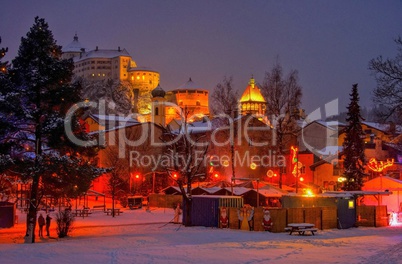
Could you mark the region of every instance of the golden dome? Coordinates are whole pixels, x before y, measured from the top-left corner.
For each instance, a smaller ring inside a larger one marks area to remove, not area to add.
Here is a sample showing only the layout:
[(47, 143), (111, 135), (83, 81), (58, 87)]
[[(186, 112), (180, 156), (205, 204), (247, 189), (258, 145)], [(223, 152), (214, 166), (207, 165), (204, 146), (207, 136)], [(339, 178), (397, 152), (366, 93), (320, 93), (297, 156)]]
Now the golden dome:
[(249, 84), (246, 88), (243, 94), (240, 99), (240, 103), (249, 102), (261, 102), (266, 103), (266, 101), (262, 95), (260, 90), (256, 84), (254, 79), (253, 76), (250, 80)]

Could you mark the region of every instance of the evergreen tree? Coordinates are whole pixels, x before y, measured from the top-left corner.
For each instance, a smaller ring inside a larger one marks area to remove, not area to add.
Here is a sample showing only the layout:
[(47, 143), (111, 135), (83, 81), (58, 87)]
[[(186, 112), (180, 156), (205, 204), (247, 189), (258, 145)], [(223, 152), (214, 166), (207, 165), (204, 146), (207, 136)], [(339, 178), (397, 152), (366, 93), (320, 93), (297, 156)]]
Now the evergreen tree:
[(363, 182), (365, 158), (364, 151), (364, 133), (362, 129), (361, 122), (363, 120), (361, 116), (359, 102), (358, 85), (354, 83), (350, 96), (351, 100), (349, 106), (347, 107), (348, 111), (346, 120), (347, 126), (345, 129), (346, 136), (343, 144), (344, 160), (344, 176), (347, 178), (343, 189), (350, 191), (361, 190)]
[(80, 86), (71, 83), (73, 67), (72, 60), (61, 60), (61, 47), (57, 45), (52, 33), (44, 19), (36, 17), (34, 24), (26, 36), (22, 38), (17, 57), (13, 61), (10, 71), (12, 87), (4, 96), (13, 100), (12, 104), (8, 103), (5, 107), (0, 110), (2, 116), (6, 117), (7, 126), (0, 128), (1, 144), (9, 146), (8, 153), (12, 160), (12, 164), (6, 168), (8, 172), (19, 176), (22, 180), (31, 182), (31, 189), (25, 243), (35, 243), (35, 237), (36, 215), (41, 205), (41, 198), (46, 194), (50, 194), (57, 198), (64, 195), (75, 197), (87, 191), (93, 179), (105, 171), (92, 165), (96, 150), (92, 147), (80, 147), (69, 141), (65, 131), (66, 124), (71, 126), (72, 133), (78, 138), (84, 140), (89, 139), (82, 124), (78, 120), (79, 111), (71, 118), (72, 122), (65, 122), (66, 113), (76, 103), (81, 101), (81, 96)]
[[(17, 102), (17, 96), (11, 91), (13, 90), (12, 85), (10, 78), (9, 71), (9, 65), (7, 61), (2, 61), (8, 50), (8, 48), (0, 48), (0, 109), (3, 109), (11, 107)], [(2, 141), (2, 144), (0, 144), (0, 172), (12, 163), (9, 153), (11, 146), (9, 142)], [(9, 120), (12, 120), (13, 117), (6, 114), (0, 111), (0, 139), (4, 137), (4, 136), (11, 128)], [(1, 37), (0, 42), (1, 44)]]

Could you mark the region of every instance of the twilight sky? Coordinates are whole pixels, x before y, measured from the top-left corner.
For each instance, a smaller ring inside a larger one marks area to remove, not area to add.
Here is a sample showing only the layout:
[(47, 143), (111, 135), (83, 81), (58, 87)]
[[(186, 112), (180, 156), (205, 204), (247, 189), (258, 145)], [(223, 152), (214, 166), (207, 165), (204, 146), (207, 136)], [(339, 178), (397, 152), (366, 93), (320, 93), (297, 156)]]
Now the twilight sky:
[(235, 88), (243, 92), (252, 74), (258, 83), (262, 83), (266, 71), (270, 71), (277, 59), (287, 73), (292, 69), (299, 70), (299, 82), (303, 88), (302, 106), (308, 113), (335, 99), (339, 99), (341, 111), (345, 111), (349, 101), (349, 94), (354, 83), (359, 83), (361, 105), (371, 106), (371, 94), (376, 84), (368, 69), (369, 60), (378, 56), (395, 57), (397, 50), (393, 40), (402, 34), (402, 0), (375, 1), (369, 0), (352, 1), (348, 0), (316, 0), (270, 1), (206, 0), (200, 1), (182, 0), (153, 0), (149, 1), (125, 0), (112, 1), (108, 0), (86, 1), (81, 0), (59, 1), (42, 0), (30, 1), (15, 0), (1, 2), (0, 47), (9, 47), (8, 60), (14, 58), (18, 51), (21, 37), (26, 35), (33, 23), (35, 15), (46, 19), (59, 45), (65, 46), (71, 42), (76, 32), (80, 41), (89, 51), (98, 46), (102, 49), (126, 48), (138, 66), (151, 67), (161, 73), (161, 86), (166, 90), (175, 89), (191, 77), (200, 87), (211, 90), (226, 76), (234, 78)]

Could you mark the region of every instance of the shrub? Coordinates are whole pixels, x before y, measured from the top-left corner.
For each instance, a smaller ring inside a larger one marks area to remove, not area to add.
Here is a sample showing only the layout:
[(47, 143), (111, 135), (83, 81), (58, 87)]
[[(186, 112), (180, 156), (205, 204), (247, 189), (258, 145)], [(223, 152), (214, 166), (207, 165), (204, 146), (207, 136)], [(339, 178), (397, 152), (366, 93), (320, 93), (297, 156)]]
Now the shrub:
[(71, 212), (70, 210), (66, 210), (62, 211), (59, 211), (56, 216), (57, 230), (58, 237), (61, 238), (68, 236), (68, 235), (72, 228), (72, 225), (74, 221), (74, 217)]

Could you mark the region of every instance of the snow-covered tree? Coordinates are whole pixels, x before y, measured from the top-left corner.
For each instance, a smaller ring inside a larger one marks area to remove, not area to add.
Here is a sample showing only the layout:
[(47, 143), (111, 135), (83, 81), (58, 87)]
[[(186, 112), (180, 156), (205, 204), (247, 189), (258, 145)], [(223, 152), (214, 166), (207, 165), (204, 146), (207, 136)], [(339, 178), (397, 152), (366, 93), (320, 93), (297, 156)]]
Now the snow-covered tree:
[[(35, 243), (36, 214), (41, 204), (42, 195), (50, 194), (57, 198), (61, 196), (77, 196), (88, 190), (91, 181), (105, 171), (93, 165), (96, 149), (88, 147), (80, 147), (69, 141), (65, 131), (65, 116), (71, 106), (81, 101), (80, 85), (71, 84), (73, 65), (72, 60), (61, 60), (61, 47), (57, 45), (47, 24), (43, 18), (36, 17), (33, 25), (26, 36), (22, 38), (18, 53), (12, 64), (9, 74), (11, 85), (6, 89), (2, 89), (2, 106), (0, 114), (5, 125), (0, 128), (0, 147), (10, 158), (12, 162), (2, 168), (9, 174), (19, 176), (22, 180), (31, 182), (29, 209), (27, 217), (26, 243)], [(72, 133), (78, 138), (85, 140), (90, 139), (78, 117), (81, 113), (77, 111), (70, 121)]]
[(350, 97), (350, 102), (348, 107), (347, 120), (346, 118), (347, 124), (344, 131), (346, 135), (343, 145), (344, 165), (344, 175), (346, 179), (345, 184), (343, 188), (350, 191), (361, 190), (363, 182), (365, 158), (364, 149), (364, 133), (362, 129), (361, 122), (363, 120), (360, 113), (358, 85), (354, 83)]

